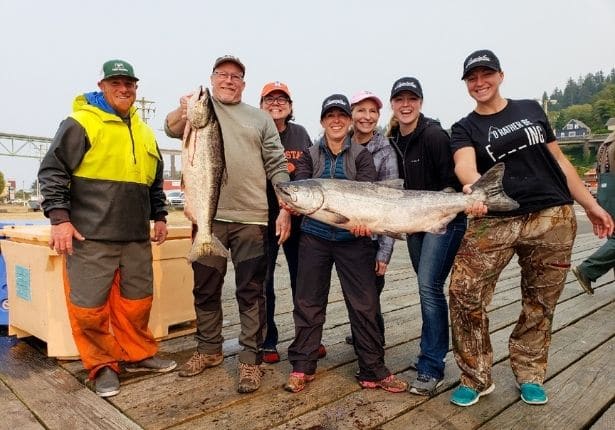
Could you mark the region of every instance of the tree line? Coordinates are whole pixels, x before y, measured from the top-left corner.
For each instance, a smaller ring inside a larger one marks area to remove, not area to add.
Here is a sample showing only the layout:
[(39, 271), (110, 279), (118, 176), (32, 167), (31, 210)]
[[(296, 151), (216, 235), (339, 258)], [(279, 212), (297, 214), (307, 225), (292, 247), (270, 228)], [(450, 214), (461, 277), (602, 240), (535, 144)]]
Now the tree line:
[(559, 130), (571, 119), (576, 119), (581, 121), (591, 128), (592, 133), (607, 133), (606, 123), (610, 118), (615, 117), (615, 67), (607, 75), (602, 71), (591, 74), (580, 76), (576, 80), (569, 78), (563, 91), (556, 87), (550, 95), (544, 92), (542, 103), (548, 112), (549, 118), (554, 129)]

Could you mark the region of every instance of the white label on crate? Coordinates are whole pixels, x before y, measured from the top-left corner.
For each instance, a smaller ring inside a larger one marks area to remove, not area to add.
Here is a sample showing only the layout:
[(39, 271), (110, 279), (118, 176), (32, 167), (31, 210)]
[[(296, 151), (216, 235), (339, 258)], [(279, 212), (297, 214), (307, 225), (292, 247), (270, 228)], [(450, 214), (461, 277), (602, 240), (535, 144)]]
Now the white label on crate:
[(32, 301), (31, 293), (30, 274), (30, 270), (27, 268), (16, 264), (15, 268), (16, 290), (17, 297), (21, 298), (27, 301)]

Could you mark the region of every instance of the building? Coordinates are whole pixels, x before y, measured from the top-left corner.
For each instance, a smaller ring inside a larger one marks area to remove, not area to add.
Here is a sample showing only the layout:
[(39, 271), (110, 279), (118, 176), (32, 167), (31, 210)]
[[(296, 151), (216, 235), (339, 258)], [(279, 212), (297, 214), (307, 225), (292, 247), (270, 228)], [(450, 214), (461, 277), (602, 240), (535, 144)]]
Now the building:
[(181, 190), (181, 180), (177, 179), (178, 180), (172, 179), (164, 179), (163, 186), (163, 190), (165, 193), (169, 191), (176, 190)]
[(557, 131), (557, 136), (560, 138), (572, 138), (585, 137), (591, 135), (591, 130), (586, 124), (579, 120), (571, 119), (566, 124), (562, 129)]
[(4, 190), (0, 190), (0, 201), (6, 200), (7, 201), (11, 201), (15, 199), (16, 182), (17, 181), (13, 179), (9, 179), (5, 181), (5, 186)]

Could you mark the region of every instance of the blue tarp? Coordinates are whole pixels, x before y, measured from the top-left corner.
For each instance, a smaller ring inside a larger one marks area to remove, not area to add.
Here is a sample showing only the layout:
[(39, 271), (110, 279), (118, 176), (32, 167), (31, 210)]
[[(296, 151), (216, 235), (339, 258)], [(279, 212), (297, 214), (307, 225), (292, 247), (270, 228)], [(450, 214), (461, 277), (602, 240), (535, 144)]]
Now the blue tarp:
[(7, 283), (6, 270), (5, 261), (0, 253), (0, 325), (8, 325), (8, 296)]

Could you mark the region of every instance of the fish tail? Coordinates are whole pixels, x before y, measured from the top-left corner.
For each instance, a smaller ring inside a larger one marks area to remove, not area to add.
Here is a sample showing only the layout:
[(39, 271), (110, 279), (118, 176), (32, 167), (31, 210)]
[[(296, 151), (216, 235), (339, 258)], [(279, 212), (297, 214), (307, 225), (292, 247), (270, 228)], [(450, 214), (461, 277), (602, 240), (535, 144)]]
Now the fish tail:
[(504, 173), (504, 163), (497, 163), (480, 177), (479, 180), (472, 185), (473, 192), (485, 193), (486, 198), (484, 202), (490, 211), (510, 211), (518, 208), (519, 204), (505, 193), (502, 182)]
[(228, 258), (229, 256), (229, 252), (216, 236), (212, 235), (210, 242), (205, 242), (201, 236), (197, 233), (187, 257), (190, 262), (194, 262), (202, 257), (213, 256), (218, 256)]

